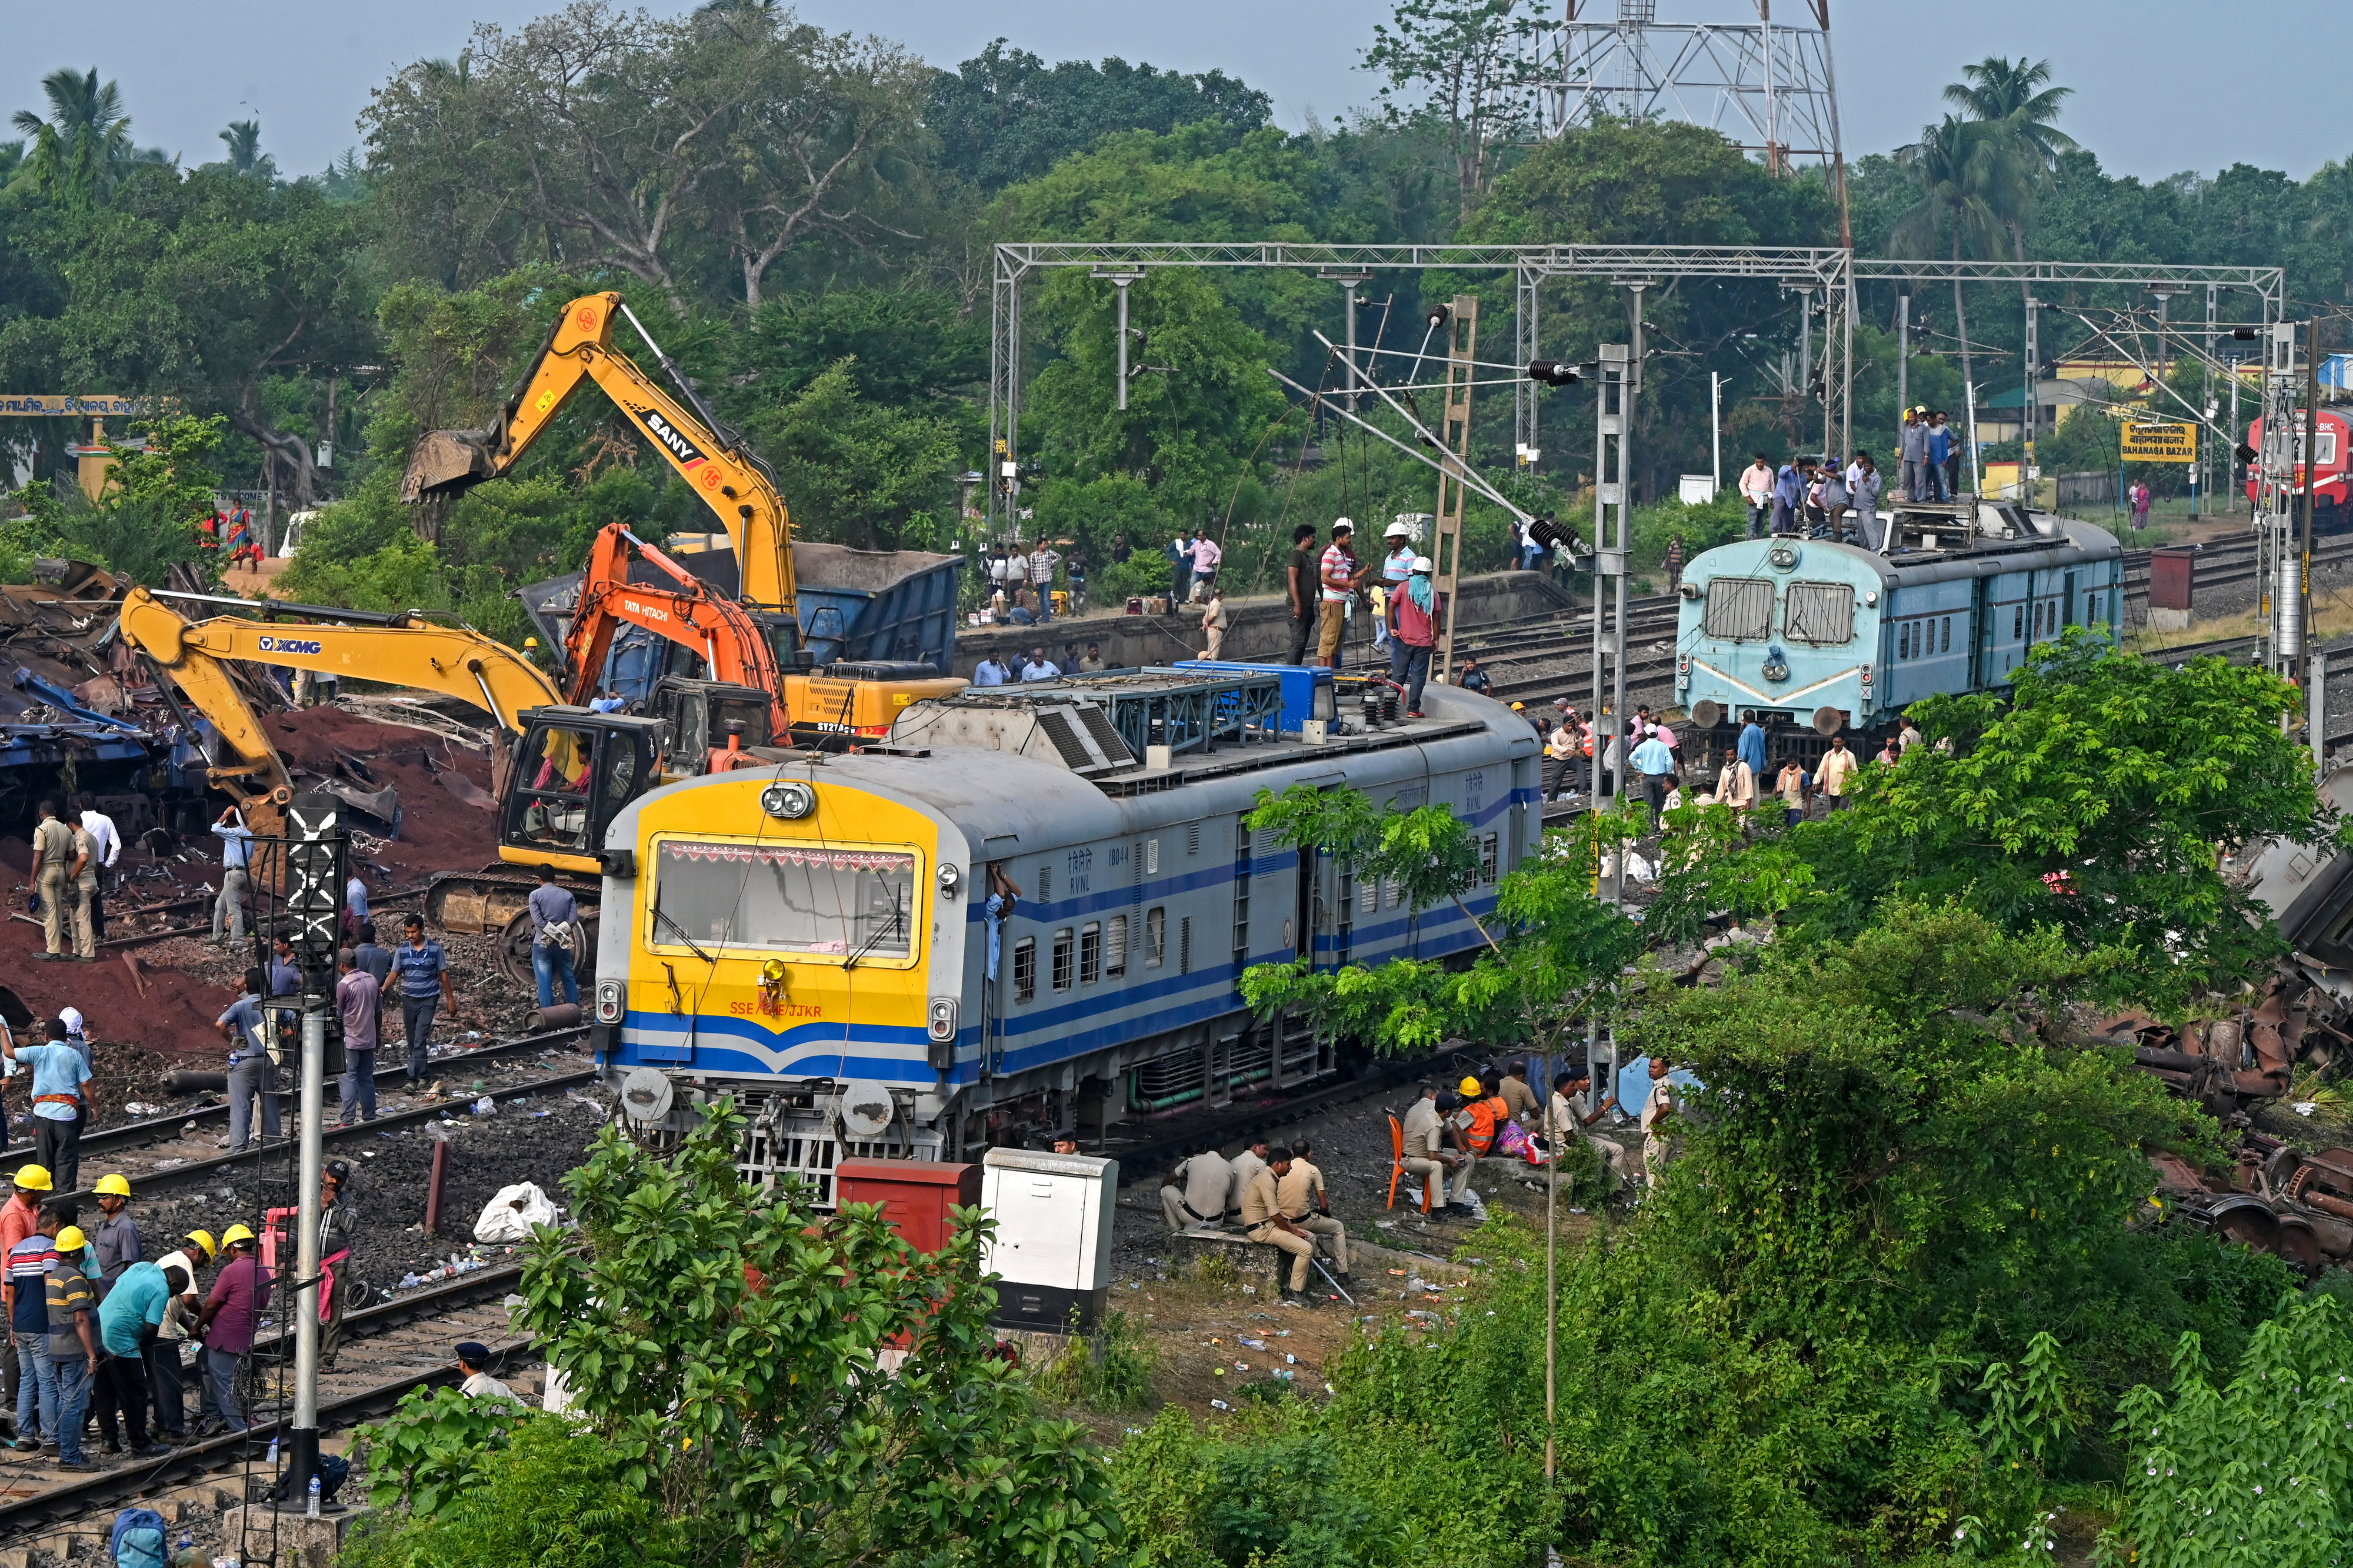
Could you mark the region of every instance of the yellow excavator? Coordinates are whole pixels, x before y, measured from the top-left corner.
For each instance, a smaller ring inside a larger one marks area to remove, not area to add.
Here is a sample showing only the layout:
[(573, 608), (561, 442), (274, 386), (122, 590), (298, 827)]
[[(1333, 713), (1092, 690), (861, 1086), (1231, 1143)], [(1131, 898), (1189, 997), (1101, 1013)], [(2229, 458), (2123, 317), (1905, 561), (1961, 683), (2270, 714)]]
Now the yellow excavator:
[[(417, 444), (403, 479), (402, 498), (415, 504), (454, 496), (477, 483), (508, 474), (582, 387), (592, 384), (622, 410), (715, 513), (733, 544), (738, 569), (737, 598), (769, 644), (780, 687), (777, 694), (796, 737), (815, 741), (820, 732), (847, 740), (884, 735), (907, 703), (963, 684), (897, 667), (837, 668), (833, 678), (813, 674), (800, 637), (789, 514), (773, 477), (758, 457), (732, 437), (616, 291), (576, 298), (568, 304), (489, 429), (431, 431)], [(686, 400), (683, 405), (614, 345), (614, 331), (624, 321), (634, 329)]]
[[(323, 618), (297, 624), (229, 615), (192, 622), (148, 590), (133, 586), (121, 604), (119, 634), (212, 723), (226, 754), (212, 759), (208, 775), (215, 786), (244, 795), (249, 826), (265, 834), (275, 831), (275, 810), (291, 797), (292, 780), (266, 728), (223, 665), (233, 660), (420, 689), (462, 700), (486, 711), (503, 731), (493, 752), (493, 800), (501, 863), (518, 868), (552, 867), (582, 900), (584, 928), (593, 931), (593, 903), (609, 864), (600, 847), (613, 815), (663, 781), (664, 721), (568, 706), (549, 679), (521, 653), (470, 627), (432, 622), (418, 615), (369, 616), (303, 605), (276, 608)], [(427, 914), (438, 924), (458, 931), (504, 932), (501, 960), (510, 973), (528, 976), (530, 931), (525, 901), (536, 879), (494, 869), (438, 875), (427, 895)], [(743, 714), (757, 718), (765, 737), (766, 695), (702, 682), (734, 703), (701, 728)]]

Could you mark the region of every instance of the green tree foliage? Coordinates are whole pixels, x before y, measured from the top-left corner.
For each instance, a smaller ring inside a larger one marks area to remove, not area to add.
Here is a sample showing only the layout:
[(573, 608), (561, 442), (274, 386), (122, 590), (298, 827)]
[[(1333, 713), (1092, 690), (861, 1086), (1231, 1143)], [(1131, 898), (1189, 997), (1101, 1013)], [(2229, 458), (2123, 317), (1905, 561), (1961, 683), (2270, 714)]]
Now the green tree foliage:
[[(649, 1496), (698, 1552), (731, 1561), (893, 1564), (1112, 1562), (1124, 1532), (1103, 1464), (1072, 1425), (1042, 1416), (1018, 1373), (996, 1357), (987, 1317), (996, 1302), (977, 1264), (987, 1222), (965, 1212), (941, 1253), (915, 1255), (874, 1206), (846, 1205), (829, 1220), (813, 1215), (797, 1185), (773, 1194), (747, 1187), (734, 1165), (746, 1119), (722, 1099), (672, 1155), (660, 1159), (607, 1131), (565, 1183), (583, 1226), (579, 1237), (543, 1232), (528, 1262), (520, 1325), (546, 1342), (551, 1363), (565, 1370), (587, 1428), (614, 1450), (622, 1485)], [(886, 1372), (877, 1358), (901, 1342), (907, 1359)]]
[(628, 1479), (629, 1465), (611, 1444), (557, 1417), (472, 1399), (446, 1388), (411, 1393), (393, 1417), (367, 1433), (372, 1501), (380, 1511), (406, 1502), (409, 1512), (373, 1514), (338, 1554), (348, 1568), (533, 1568), (557, 1563), (575, 1568), (686, 1568), (686, 1531)]
[(2010, 678), (2010, 701), (1988, 695), (1936, 697), (1910, 710), (1932, 744), (1911, 747), (1893, 770), (1864, 769), (1845, 812), (1795, 830), (1788, 841), (1817, 872), (1812, 892), (1792, 910), (1791, 929), (1809, 938), (1845, 942), (1866, 929), (1890, 895), (1957, 898), (2011, 932), (2054, 930), (2080, 949), (2107, 954), (2094, 990), (2104, 998), (2180, 1010), (2201, 994), (2232, 992), (2275, 950), (2269, 926), (2217, 869), (2214, 846), (2277, 835), (2316, 844), (2339, 841), (2344, 827), (2316, 797), (2307, 751), (2280, 730), (2279, 716), (2300, 700), (2283, 681), (2262, 670), (2202, 658), (2177, 669), (2141, 660), (2070, 627), (2055, 645), (2039, 645)]
[(2176, 1352), (2170, 1401), (2148, 1386), (2137, 1387), (2122, 1403), (2116, 1431), (2128, 1450), (2124, 1477), (2125, 1506), (2099, 1544), (2103, 1567), (2195, 1568), (2216, 1563), (2261, 1563), (2315, 1568), (2340, 1560), (2353, 1531), (2353, 1426), (2345, 1417), (2353, 1405), (2353, 1327), (2340, 1296), (2324, 1293), (2299, 1301), (2291, 1298), (2255, 1333), (2233, 1376), (2220, 1381), (2197, 1334), (2184, 1334)]
[(951, 542), (956, 494), (955, 476), (961, 468), (955, 426), (928, 414), (862, 400), (855, 378), (855, 360), (845, 359), (821, 373), (796, 394), (747, 420), (746, 430), (776, 467), (798, 536), (871, 549), (937, 549)]
[(137, 148), (131, 136), (131, 123), (116, 82), (100, 83), (95, 66), (84, 74), (63, 68), (49, 73), (41, 83), (49, 111), (46, 117), (21, 109), (12, 116), (13, 127), (28, 137), (31, 149), (16, 170), (16, 182), (33, 191), (76, 205), (87, 205), (106, 195), (132, 165), (168, 162), (161, 150)]
[(1521, 139), (1535, 123), (1539, 68), (1525, 43), (1536, 22), (1532, 10), (1514, 15), (1518, 0), (1398, 0), (1388, 23), (1375, 23), (1374, 43), (1364, 51), (1364, 67), (1386, 79), (1380, 95), (1394, 123), (1410, 119), (1440, 130), (1452, 156), (1460, 210), (1465, 218), (1486, 195), (1513, 142)]
[(34, 557), (60, 557), (95, 563), (148, 586), (163, 586), (173, 565), (212, 563), (212, 554), (202, 548), (196, 524), (213, 513), (219, 479), (208, 464), (222, 440), (225, 418), (170, 416), (133, 425), (144, 437), (143, 449), (121, 449), (95, 504), (70, 480), (34, 482), (12, 497), (23, 515), (0, 532), (0, 581), (27, 581)]
[(1260, 130), (1272, 116), (1270, 98), (1218, 70), (1195, 74), (1164, 71), (1109, 56), (1100, 62), (1063, 61), (1050, 67), (1039, 57), (998, 38), (952, 73), (937, 74), (923, 121), (941, 143), (941, 163), (946, 169), (987, 192), (1041, 177), (1064, 158), (1088, 151), (1112, 132), (1138, 130), (1166, 134), (1183, 125), (1218, 119), (1240, 132)]

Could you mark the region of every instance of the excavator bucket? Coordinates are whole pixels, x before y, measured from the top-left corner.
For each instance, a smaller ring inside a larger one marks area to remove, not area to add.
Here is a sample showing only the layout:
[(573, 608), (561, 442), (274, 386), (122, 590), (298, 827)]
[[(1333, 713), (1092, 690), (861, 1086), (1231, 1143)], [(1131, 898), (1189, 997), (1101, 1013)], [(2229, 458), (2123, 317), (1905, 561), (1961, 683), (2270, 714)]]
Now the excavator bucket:
[(489, 430), (444, 430), (428, 433), (417, 446), (402, 482), (402, 500), (411, 503), (456, 494), (496, 473), (491, 452), (496, 433)]

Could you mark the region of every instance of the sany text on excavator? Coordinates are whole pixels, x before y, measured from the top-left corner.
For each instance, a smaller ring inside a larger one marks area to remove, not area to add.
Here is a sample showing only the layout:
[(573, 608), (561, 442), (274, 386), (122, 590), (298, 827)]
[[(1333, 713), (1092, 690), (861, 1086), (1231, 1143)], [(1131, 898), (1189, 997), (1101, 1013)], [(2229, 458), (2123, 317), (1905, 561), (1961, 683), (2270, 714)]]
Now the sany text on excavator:
[[(403, 479), (403, 498), (416, 503), (458, 494), (477, 482), (508, 474), (582, 386), (592, 383), (629, 417), (718, 517), (734, 548), (740, 579), (738, 615), (729, 617), (716, 606), (725, 599), (659, 552), (646, 557), (680, 584), (702, 590), (691, 605), (698, 629), (684, 635), (659, 617), (691, 606), (658, 601), (669, 589), (638, 584), (641, 615), (632, 615), (617, 591), (628, 586), (627, 549), (647, 550), (625, 532), (600, 536), (566, 647), (581, 646), (585, 655), (566, 660), (574, 696), (583, 698), (600, 676), (612, 629), (596, 622), (615, 615), (693, 648), (706, 627), (712, 654), (735, 649), (730, 668), (712, 659), (712, 679), (752, 687), (779, 698), (771, 734), (818, 745), (882, 737), (908, 701), (957, 689), (963, 683), (912, 677), (902, 668), (842, 668), (813, 677), (800, 641), (788, 511), (771, 474), (754, 452), (731, 437), (617, 293), (583, 296), (568, 303), (491, 427), (431, 432), (419, 442)], [(622, 320), (634, 328), (686, 401), (681, 405), (613, 344), (614, 326)], [(765, 679), (742, 641), (746, 626), (766, 646)]]

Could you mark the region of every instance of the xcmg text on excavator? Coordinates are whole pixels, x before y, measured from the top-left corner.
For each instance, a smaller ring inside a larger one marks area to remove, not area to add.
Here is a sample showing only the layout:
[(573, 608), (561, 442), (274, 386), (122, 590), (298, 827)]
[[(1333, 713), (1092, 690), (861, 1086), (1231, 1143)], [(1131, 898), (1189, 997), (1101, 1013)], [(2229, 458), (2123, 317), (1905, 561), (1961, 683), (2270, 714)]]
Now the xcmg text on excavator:
[[(274, 808), (290, 797), (292, 781), (264, 725), (224, 668), (224, 661), (243, 660), (333, 678), (358, 679), (438, 692), (484, 710), (502, 731), (492, 759), (501, 867), (438, 875), (427, 895), (427, 916), (448, 930), (501, 934), (501, 963), (512, 974), (530, 976), (529, 868), (550, 867), (582, 898), (584, 925), (593, 929), (593, 903), (611, 863), (601, 848), (607, 826), (617, 812), (663, 781), (664, 721), (573, 706), (524, 655), (470, 627), (435, 623), (417, 614), (287, 623), (227, 615), (192, 622), (144, 588), (132, 587), (121, 604), (119, 634), (212, 723), (226, 752), (207, 770), (215, 786), (243, 794), (256, 832), (274, 832)], [(722, 695), (765, 715), (767, 695), (729, 686)], [(301, 605), (302, 614), (343, 617), (343, 612)]]

